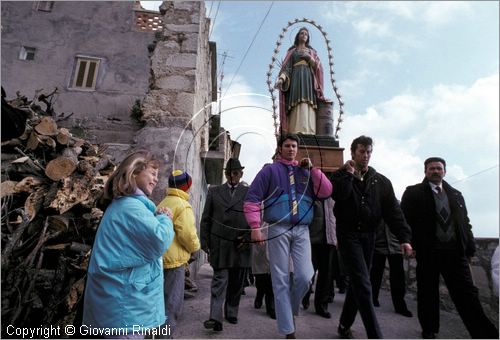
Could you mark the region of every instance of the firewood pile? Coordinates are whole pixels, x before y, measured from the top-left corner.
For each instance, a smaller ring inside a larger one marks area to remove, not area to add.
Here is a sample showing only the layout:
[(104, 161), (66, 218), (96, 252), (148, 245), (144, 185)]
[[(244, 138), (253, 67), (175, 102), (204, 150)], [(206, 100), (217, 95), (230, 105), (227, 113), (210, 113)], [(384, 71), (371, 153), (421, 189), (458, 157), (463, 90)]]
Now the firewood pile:
[[(2, 125), (4, 121), (3, 109), (16, 108), (26, 112), (26, 126), (21, 135), (2, 143), (1, 166), (1, 243), (2, 247), (1, 260), (2, 337), (6, 338), (5, 327), (11, 325), (27, 327), (45, 325), (61, 326), (73, 323), (77, 305), (83, 292), (88, 260), (98, 224), (103, 213), (96, 205), (108, 176), (115, 168), (104, 148), (72, 135), (69, 130), (58, 126), (58, 120), (49, 103), (54, 92), (49, 95), (41, 95), (36, 99), (29, 101), (20, 96), (12, 101), (2, 101)], [(48, 113), (40, 108), (40, 101), (47, 104)]]

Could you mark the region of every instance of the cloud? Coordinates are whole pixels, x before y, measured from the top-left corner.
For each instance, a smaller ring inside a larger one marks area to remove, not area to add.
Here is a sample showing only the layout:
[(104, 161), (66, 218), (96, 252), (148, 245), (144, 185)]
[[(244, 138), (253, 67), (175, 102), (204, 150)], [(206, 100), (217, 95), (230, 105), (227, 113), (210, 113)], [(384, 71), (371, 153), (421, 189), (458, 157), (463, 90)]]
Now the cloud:
[[(447, 182), (456, 183), (457, 189), (463, 192), (466, 202), (474, 209), (468, 208), (473, 225), (477, 221), (481, 222), (476, 232), (480, 236), (498, 236), (498, 180), (499, 128), (499, 73), (479, 79), (468, 87), (442, 84), (421, 93), (406, 93), (396, 96), (389, 100), (370, 107), (362, 115), (345, 115), (340, 136), (340, 144), (348, 150), (352, 139), (362, 134), (371, 136), (374, 140), (374, 150), (371, 163), (376, 169), (392, 180), (397, 197), (400, 198), (407, 185), (418, 183), (423, 179), (423, 161), (429, 156), (441, 156), (447, 160)], [(344, 151), (345, 159), (351, 158), (349, 152)], [(468, 185), (471, 180), (475, 185)], [(484, 225), (488, 220), (490, 224)], [(486, 169), (483, 173), (476, 174)]]
[(466, 1), (444, 1), (442, 2), (431, 2), (426, 4), (423, 8), (419, 8), (421, 11), (421, 16), (425, 23), (432, 26), (445, 24), (453, 20), (460, 20), (460, 16), (468, 14), (472, 9), (471, 4)]
[(399, 36), (403, 33), (397, 30), (397, 26), (400, 20), (410, 21), (420, 25), (425, 25), (429, 28), (446, 24), (454, 20), (458, 20), (465, 15), (469, 15), (474, 8), (470, 2), (464, 1), (450, 1), (428, 2), (404, 1), (390, 1), (374, 2), (370, 1), (340, 2), (335, 1), (324, 5), (323, 16), (328, 20), (345, 23), (350, 23), (355, 28), (357, 32), (364, 36), (395, 37)]
[(397, 52), (386, 49), (380, 49), (365, 47), (357, 47), (354, 53), (359, 56), (363, 58), (368, 59), (375, 61), (379, 61), (388, 62), (392, 64), (398, 64), (401, 59), (401, 55)]
[(362, 68), (354, 73), (353, 77), (349, 79), (339, 80), (339, 87), (342, 93), (349, 93), (349, 95), (353, 97), (363, 95), (365, 88), (363, 85), (368, 83), (372, 79), (377, 78), (378, 72), (371, 69), (366, 68)]
[(361, 34), (367, 34), (379, 36), (384, 36), (391, 35), (390, 32), (389, 23), (368, 18), (361, 19), (363, 20), (356, 21), (352, 23), (355, 29)]
[[(222, 102), (221, 126), (228, 131), (229, 131), (232, 139), (237, 141), (242, 145), (240, 155), (240, 161), (245, 168), (243, 180), (250, 184), (257, 173), (265, 163), (271, 162), (271, 158), (274, 153), (276, 145), (276, 140), (274, 136), (274, 121), (270, 110), (272, 107), (272, 100), (265, 94), (257, 93), (245, 82), (241, 76), (236, 76)], [(227, 78), (232, 79), (233, 75), (228, 73)]]

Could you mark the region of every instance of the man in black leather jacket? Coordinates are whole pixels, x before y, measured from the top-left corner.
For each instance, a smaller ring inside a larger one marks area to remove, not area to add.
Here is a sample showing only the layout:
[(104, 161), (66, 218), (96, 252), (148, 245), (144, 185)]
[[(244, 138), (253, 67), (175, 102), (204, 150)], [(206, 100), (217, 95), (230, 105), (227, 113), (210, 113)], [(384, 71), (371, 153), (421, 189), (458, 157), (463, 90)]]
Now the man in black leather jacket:
[(350, 328), (354, 321), (358, 308), (360, 313), (368, 338), (383, 338), (376, 316), (372, 300), (372, 293), (370, 279), (370, 268), (374, 247), (375, 231), (381, 220), (385, 220), (391, 230), (399, 240), (403, 253), (411, 254), (412, 249), (409, 243), (411, 235), (409, 226), (407, 225), (394, 193), (391, 181), (368, 165), (371, 156), (373, 144), (372, 139), (366, 136), (361, 136), (353, 140), (351, 147), (352, 160), (348, 160), (331, 178), (334, 188), (332, 196), (336, 203), (334, 209), (337, 225), (337, 232), (338, 246), (350, 279), (350, 283), (344, 303), (338, 330), (339, 335), (344, 338), (353, 337)]

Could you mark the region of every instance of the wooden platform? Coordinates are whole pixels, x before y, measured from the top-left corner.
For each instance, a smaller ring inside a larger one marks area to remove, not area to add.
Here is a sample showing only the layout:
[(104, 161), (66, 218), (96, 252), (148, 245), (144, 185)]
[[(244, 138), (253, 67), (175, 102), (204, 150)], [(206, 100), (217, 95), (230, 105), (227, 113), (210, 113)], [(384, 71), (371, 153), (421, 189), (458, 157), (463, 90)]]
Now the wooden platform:
[(299, 147), (298, 153), (296, 158), (299, 162), (303, 158), (310, 158), (312, 162), (315, 167), (319, 167), (325, 173), (329, 172), (333, 172), (339, 168), (344, 164), (343, 155), (344, 148), (330, 146), (308, 145), (302, 145), (302, 143)]

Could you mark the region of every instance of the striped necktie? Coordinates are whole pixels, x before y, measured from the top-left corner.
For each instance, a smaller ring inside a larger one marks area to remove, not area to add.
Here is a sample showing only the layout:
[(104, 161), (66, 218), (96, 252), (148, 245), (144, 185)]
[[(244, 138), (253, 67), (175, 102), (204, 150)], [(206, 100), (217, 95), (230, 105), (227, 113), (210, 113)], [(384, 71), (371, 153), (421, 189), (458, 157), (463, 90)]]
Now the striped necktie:
[(298, 213), (298, 206), (296, 196), (295, 180), (294, 175), (293, 167), (290, 165), (288, 165), (288, 172), (290, 184), (290, 195), (292, 210), (292, 216), (297, 215)]

